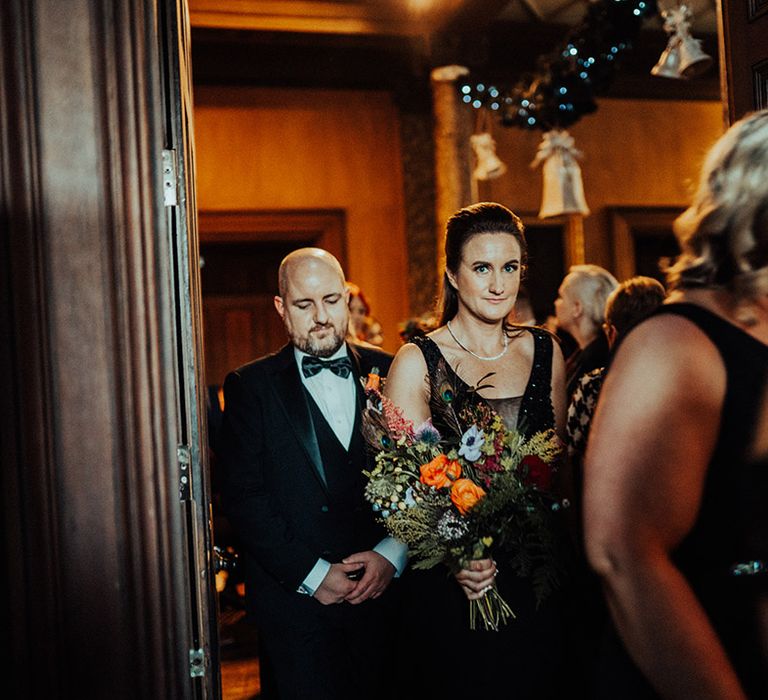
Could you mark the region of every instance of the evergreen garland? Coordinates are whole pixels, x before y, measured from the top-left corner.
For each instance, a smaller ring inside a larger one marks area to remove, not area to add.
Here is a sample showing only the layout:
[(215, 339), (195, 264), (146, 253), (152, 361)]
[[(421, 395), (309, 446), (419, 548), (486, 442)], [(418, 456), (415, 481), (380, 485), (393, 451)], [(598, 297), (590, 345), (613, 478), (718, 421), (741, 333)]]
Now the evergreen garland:
[(471, 79), (463, 81), (459, 85), (463, 101), (477, 109), (484, 108), (499, 113), (502, 125), (547, 131), (566, 128), (575, 123), (583, 116), (596, 110), (595, 96), (606, 92), (612, 81), (622, 54), (631, 48), (638, 35), (644, 20), (658, 14), (657, 0), (594, 0), (588, 7), (585, 17), (581, 24), (570, 31), (562, 45), (554, 51), (539, 58), (537, 71), (525, 76), (511, 88), (506, 89)]

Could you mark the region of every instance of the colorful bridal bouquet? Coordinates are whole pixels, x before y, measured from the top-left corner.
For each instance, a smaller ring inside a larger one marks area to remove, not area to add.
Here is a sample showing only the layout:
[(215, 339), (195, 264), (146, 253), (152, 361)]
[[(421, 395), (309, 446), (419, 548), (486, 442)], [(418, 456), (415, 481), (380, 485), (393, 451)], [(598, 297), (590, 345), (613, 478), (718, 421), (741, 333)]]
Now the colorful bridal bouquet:
[[(366, 440), (376, 453), (375, 466), (367, 474), (366, 496), (390, 534), (408, 545), (412, 567), (425, 570), (442, 563), (455, 572), (468, 567), (471, 560), (490, 557), (493, 553), (505, 551), (505, 573), (510, 566), (517, 575), (530, 577), (539, 602), (557, 585), (556, 538), (552, 528), (552, 512), (561, 506), (551, 493), (553, 473), (561, 451), (561, 442), (552, 429), (526, 437), (505, 427), (501, 417), (482, 401), (463, 399), (449, 380), (434, 382), (432, 407), (440, 406), (440, 424), (447, 426), (449, 434), (440, 434), (430, 420), (417, 427), (403, 417), (401, 410), (380, 392), (378, 375), (373, 374), (366, 385), (367, 402), (363, 423)], [(486, 630), (496, 630), (515, 614), (494, 586), (480, 599), (470, 601), (470, 628), (476, 629), (479, 616)]]

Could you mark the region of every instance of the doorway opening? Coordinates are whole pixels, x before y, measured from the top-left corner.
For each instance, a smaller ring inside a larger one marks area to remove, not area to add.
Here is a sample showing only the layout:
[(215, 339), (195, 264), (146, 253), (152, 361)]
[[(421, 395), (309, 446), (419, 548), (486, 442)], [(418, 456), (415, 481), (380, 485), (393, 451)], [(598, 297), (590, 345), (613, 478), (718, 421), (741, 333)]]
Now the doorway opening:
[(273, 298), (278, 292), (278, 269), (281, 259), (293, 250), (309, 246), (325, 248), (345, 264), (345, 214), (343, 210), (291, 210), (287, 211), (243, 211), (201, 212), (199, 218), (203, 336), (208, 404), (209, 457), (213, 520), (213, 540), (227, 566), (216, 574), (219, 599), (220, 658), (223, 700), (248, 700), (273, 696), (268, 665), (259, 653), (258, 633), (246, 617), (242, 572), (237, 570), (241, 545), (221, 509), (220, 476), (217, 472), (216, 458), (224, 402), (221, 388), (227, 373), (252, 360), (278, 350), (287, 340), (283, 325), (274, 308)]
[(680, 254), (680, 249), (673, 232), (673, 221), (683, 212), (683, 207), (616, 207), (609, 212), (613, 233), (614, 257), (617, 279), (624, 280), (636, 275), (652, 276), (666, 286), (664, 268)]

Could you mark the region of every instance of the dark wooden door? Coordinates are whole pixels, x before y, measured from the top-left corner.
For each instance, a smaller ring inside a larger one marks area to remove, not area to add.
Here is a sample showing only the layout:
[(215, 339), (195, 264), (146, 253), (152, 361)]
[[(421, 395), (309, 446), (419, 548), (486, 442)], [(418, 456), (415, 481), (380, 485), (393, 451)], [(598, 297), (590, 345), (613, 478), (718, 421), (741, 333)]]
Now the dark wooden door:
[(0, 372), (0, 498), (5, 526), (0, 531), (2, 564), (0, 640), (7, 651), (3, 695), (16, 698), (111, 698), (115, 700), (188, 700), (217, 696), (217, 669), (209, 654), (216, 625), (211, 606), (201, 406), (199, 300), (189, 126), (188, 44), (185, 0), (3, 0), (0, 4)]
[(206, 381), (209, 386), (221, 386), (227, 373), (251, 360), (279, 349), (286, 341), (284, 326), (275, 309), (273, 299), (277, 291), (277, 268), (281, 259), (293, 248), (290, 244), (227, 243), (202, 245), (201, 251), (205, 264), (201, 272), (203, 283), (204, 334), (206, 357)]
[(727, 115), (731, 123), (753, 110), (768, 108), (768, 0), (722, 0), (722, 9), (721, 80), (724, 96), (727, 101)]

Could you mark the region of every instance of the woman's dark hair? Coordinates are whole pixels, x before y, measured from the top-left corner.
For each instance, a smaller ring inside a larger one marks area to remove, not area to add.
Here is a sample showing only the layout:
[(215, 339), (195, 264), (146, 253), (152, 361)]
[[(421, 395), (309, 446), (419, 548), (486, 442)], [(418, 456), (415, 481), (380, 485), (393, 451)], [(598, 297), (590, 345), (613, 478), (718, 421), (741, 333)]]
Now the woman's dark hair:
[[(449, 218), (446, 224), (445, 253), (446, 270), (456, 273), (461, 263), (464, 246), (475, 235), (487, 233), (509, 234), (515, 237), (521, 248), (521, 270), (525, 270), (526, 254), (526, 245), (524, 233), (524, 226), (520, 218), (504, 206), (494, 202), (482, 202), (462, 208)], [(444, 325), (455, 316), (458, 310), (458, 295), (445, 272), (443, 276), (440, 309), (440, 325)]]
[(350, 294), (349, 298), (351, 303), (352, 298), (356, 297), (360, 300), (364, 307), (364, 312), (367, 317), (371, 314), (371, 308), (360, 286), (355, 283), (350, 281), (346, 281), (345, 284)]

